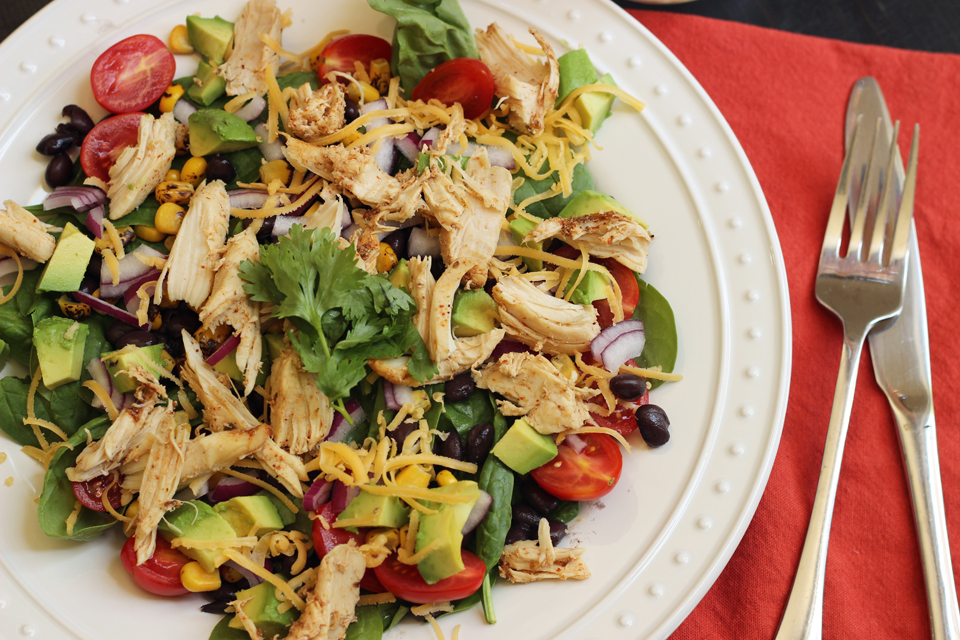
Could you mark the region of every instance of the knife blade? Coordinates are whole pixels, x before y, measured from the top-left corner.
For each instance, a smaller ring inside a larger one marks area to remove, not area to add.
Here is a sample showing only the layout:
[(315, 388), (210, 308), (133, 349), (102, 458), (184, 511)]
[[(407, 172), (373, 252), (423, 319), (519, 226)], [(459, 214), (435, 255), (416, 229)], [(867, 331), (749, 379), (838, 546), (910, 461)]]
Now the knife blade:
[[(913, 505), (924, 571), (932, 634), (935, 640), (960, 640), (960, 614), (950, 555), (937, 450), (925, 301), (915, 226), (912, 224), (903, 309), (899, 317), (877, 326), (869, 337), (870, 351), (876, 380), (888, 399), (895, 419)], [(882, 121), (881, 134), (877, 142), (875, 168), (881, 181), (893, 131), (890, 118), (880, 87), (873, 77), (864, 77), (855, 83), (850, 95), (846, 117), (845, 146), (849, 147), (852, 127), (859, 116), (865, 122)], [(855, 150), (851, 202), (857, 202), (861, 189), (866, 182), (871, 141), (863, 139)], [(891, 207), (897, 207), (905, 174), (899, 152), (895, 156), (894, 176), (897, 198), (892, 199)], [(870, 218), (875, 214), (880, 186), (870, 200)]]

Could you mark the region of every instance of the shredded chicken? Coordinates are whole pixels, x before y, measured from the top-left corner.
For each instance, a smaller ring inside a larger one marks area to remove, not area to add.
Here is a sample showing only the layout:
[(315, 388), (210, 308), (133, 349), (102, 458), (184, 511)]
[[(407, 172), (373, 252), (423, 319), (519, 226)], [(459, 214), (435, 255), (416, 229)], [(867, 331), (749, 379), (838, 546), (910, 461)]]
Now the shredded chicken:
[(139, 494), (134, 537), (138, 565), (142, 564), (152, 557), (154, 552), (157, 526), (165, 513), (179, 506), (179, 502), (173, 499), (179, 483), (184, 460), (184, 451), (191, 432), (189, 424), (178, 422), (171, 410), (156, 428), (156, 434), (147, 458)]
[(177, 124), (172, 113), (165, 113), (158, 120), (148, 114), (142, 116), (139, 124), (137, 145), (123, 149), (115, 163), (109, 170), (109, 180), (107, 194), (109, 201), (109, 219), (115, 220), (127, 215), (140, 205), (156, 188), (162, 181), (176, 154), (176, 140)]
[(320, 564), (316, 582), (306, 598), (306, 605), (300, 616), (290, 627), (286, 640), (343, 640), (346, 636), (346, 631), (351, 622), (355, 620), (355, 609), (360, 596), (359, 583), (366, 569), (366, 560), (364, 554), (356, 548), (342, 543), (326, 554)]
[(183, 219), (180, 231), (176, 236), (168, 258), (161, 272), (156, 290), (154, 301), (158, 305), (163, 297), (163, 288), (166, 283), (167, 298), (174, 301), (181, 300), (186, 302), (194, 309), (200, 309), (212, 291), (217, 265), (224, 251), (231, 209), (224, 182), (217, 180), (203, 185), (197, 190)]
[(343, 86), (338, 82), (329, 82), (315, 92), (307, 82), (294, 92), (291, 98), (288, 120), (288, 130), (290, 134), (307, 142), (314, 142), (341, 129), (345, 123), (345, 113), (346, 101)]
[(226, 79), (226, 94), (232, 96), (243, 95), (252, 91), (264, 96), (267, 90), (266, 73), (268, 68), (272, 68), (275, 75), (281, 62), (279, 56), (261, 40), (260, 34), (266, 34), (280, 43), (282, 28), (282, 16), (274, 0), (250, 0), (245, 6), (235, 24), (233, 45), (225, 63), (217, 68), (217, 74)]
[(298, 498), (302, 498), (304, 494), (301, 481), (306, 482), (309, 478), (304, 464), (300, 457), (286, 452), (278, 446), (274, 439), (267, 439), (254, 455), (268, 473), (279, 481), (287, 490)]
[(248, 457), (262, 447), (271, 434), (269, 425), (261, 425), (253, 429), (224, 431), (200, 436), (190, 440), (187, 444), (181, 476), (181, 485), (191, 482), (196, 479), (208, 476), (218, 470), (232, 466), (239, 460)]
[(504, 547), (499, 566), (500, 576), (509, 580), (513, 583), (526, 583), (549, 579), (569, 580), (567, 579), (582, 580), (590, 577), (590, 571), (582, 557), (584, 548), (553, 548), (554, 557), (552, 562), (543, 562), (543, 555), (537, 541), (525, 540)]
[(228, 324), (240, 338), (235, 355), (238, 368), (244, 375), (244, 395), (249, 395), (253, 390), (261, 366), (262, 344), (259, 303), (255, 302), (245, 293), (239, 269), (240, 264), (246, 260), (259, 261), (259, 246), (254, 228), (250, 227), (233, 237), (227, 243), (225, 253), (217, 268), (212, 291), (198, 314), (204, 329), (212, 330), (222, 324)]
[(496, 361), (472, 373), (478, 387), (500, 394), (507, 399), (497, 401), (502, 413), (507, 416), (524, 416), (529, 424), (542, 434), (559, 433), (566, 430), (579, 428), (592, 419), (583, 401), (596, 395), (598, 391), (577, 387), (560, 373), (547, 358), (541, 355), (514, 352), (504, 354)]
[(210, 365), (205, 362), (199, 345), (190, 333), (183, 329), (182, 335), (185, 351), (185, 361), (181, 369), (181, 377), (187, 382), (197, 395), (203, 407), (203, 417), (207, 428), (214, 432), (222, 431), (230, 428), (249, 429), (256, 427), (259, 422), (242, 403), (220, 380), (217, 374)]
[(169, 413), (166, 406), (157, 406), (153, 397), (148, 402), (131, 406), (120, 413), (101, 439), (88, 445), (78, 456), (74, 467), (66, 469), (66, 476), (72, 482), (83, 482), (104, 475), (128, 461), (149, 436), (155, 433), (160, 425), (166, 423)]
[(56, 244), (56, 240), (49, 232), (58, 228), (40, 221), (37, 217), (13, 201), (8, 200), (4, 202), (5, 209), (0, 209), (0, 242), (15, 250), (20, 254), (37, 262), (43, 263), (50, 259), (54, 252)]
[(587, 350), (591, 342), (600, 332), (596, 310), (590, 305), (574, 304), (540, 290), (528, 280), (519, 276), (504, 275), (492, 289), (492, 296), (498, 305), (501, 321), (508, 334), (534, 349), (552, 354), (572, 354)]
[(274, 432), (274, 439), (279, 446), (293, 454), (303, 454), (309, 452), (326, 437), (332, 425), (334, 411), (325, 395), (316, 386), (316, 375), (303, 369), (300, 357), (293, 348), (283, 350), (278, 358), (272, 362), (269, 390), (270, 422)]
[(525, 242), (540, 242), (548, 238), (557, 237), (573, 247), (587, 251), (590, 255), (600, 258), (612, 258), (635, 272), (642, 273), (646, 270), (648, 248), (653, 236), (632, 216), (613, 211), (569, 218), (550, 218), (534, 227), (524, 238)]
[(504, 99), (510, 110), (509, 121), (512, 126), (531, 135), (539, 135), (544, 129), (544, 117), (557, 98), (559, 83), (559, 70), (557, 58), (551, 46), (537, 30), (531, 28), (530, 32), (539, 44), (546, 56), (546, 62), (535, 60), (520, 50), (512, 40), (512, 36), (493, 22), (485, 32), (478, 29), (475, 35), (480, 58), (491, 69), (495, 82), (495, 94)]
[(430, 339), (430, 314), (431, 304), (436, 282), (431, 270), (432, 264), (432, 258), (428, 256), (422, 258), (417, 256), (407, 261), (410, 277), (410, 292), (417, 305), (417, 311), (413, 318), (413, 322), (425, 343)]
[(345, 205), (343, 199), (340, 195), (332, 195), (328, 198), (325, 198), (323, 203), (319, 205), (316, 209), (305, 214), (299, 222), (306, 229), (321, 229), (326, 228), (330, 229), (337, 238), (341, 236)]

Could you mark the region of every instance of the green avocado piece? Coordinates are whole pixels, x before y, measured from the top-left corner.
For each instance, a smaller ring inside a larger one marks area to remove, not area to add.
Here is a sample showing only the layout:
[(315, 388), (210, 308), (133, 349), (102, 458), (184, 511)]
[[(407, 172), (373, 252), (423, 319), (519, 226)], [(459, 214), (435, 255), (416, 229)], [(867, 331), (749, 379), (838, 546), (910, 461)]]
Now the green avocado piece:
[(202, 109), (188, 116), (190, 149), (193, 156), (205, 156), (213, 154), (234, 152), (258, 145), (258, 139), (252, 127), (240, 117), (218, 109)]
[(285, 347), (283, 334), (265, 334), (264, 339), (266, 343), (269, 356), (271, 361), (275, 360), (280, 357), (281, 354)]
[(399, 262), (390, 273), (388, 278), (391, 284), (398, 288), (402, 287), (409, 290), (411, 278), (409, 268), (406, 259), (401, 259)]
[[(580, 115), (583, 127), (588, 129), (595, 134), (605, 119), (611, 114), (611, 108), (615, 98), (615, 94), (602, 92), (591, 92), (580, 95), (574, 102), (574, 106)], [(608, 73), (599, 79), (599, 83), (613, 86), (617, 86), (611, 75)]]
[[(538, 224), (524, 217), (519, 217), (509, 222), (509, 227), (514, 240), (519, 245), (541, 251), (543, 250), (543, 242), (523, 242), (523, 238)], [(543, 269), (543, 261), (536, 258), (523, 257), (522, 261), (527, 266), (530, 271), (539, 271)]]
[[(196, 540), (226, 540), (238, 537), (229, 523), (207, 503), (195, 500), (183, 502), (180, 507), (166, 514), (158, 526), (159, 533), (168, 541), (177, 538)], [(222, 554), (223, 549), (193, 549), (181, 546), (180, 551), (200, 564), (206, 572), (212, 572), (228, 559)]]
[[(588, 304), (594, 301), (607, 298), (608, 285), (608, 281), (605, 275), (598, 271), (588, 270), (574, 291), (570, 298), (570, 302), (577, 304)], [(572, 274), (565, 291), (565, 294), (574, 283), (579, 276), (579, 269)]]
[[(264, 496), (253, 495), (236, 497), (216, 505), (214, 509), (233, 529), (237, 537), (245, 537), (251, 535), (261, 536), (282, 529), (284, 524), (277, 509), (269, 499)], [(254, 525), (258, 525), (257, 531), (253, 531)]]
[(345, 510), (338, 516), (337, 521), (340, 521), (368, 516), (373, 516), (371, 523), (365, 526), (399, 528), (407, 524), (409, 517), (409, 508), (401, 502), (399, 498), (392, 496), (383, 496), (361, 491), (347, 506)]
[(140, 384), (126, 373), (134, 365), (142, 366), (160, 378), (160, 370), (167, 368), (163, 356), (163, 344), (157, 344), (124, 352), (120, 350), (104, 354), (101, 357), (111, 376), (115, 387), (119, 392), (124, 393), (135, 391)]
[(95, 242), (79, 231), (76, 226), (71, 223), (67, 223), (56, 245), (54, 253), (47, 263), (37, 286), (37, 291), (49, 291), (72, 292), (78, 290), (95, 248)]
[(226, 88), (226, 80), (216, 73), (216, 66), (203, 61), (198, 64), (198, 69), (194, 78), (193, 85), (188, 89), (187, 94), (193, 101), (206, 106), (210, 105), (221, 96), (225, 94)]
[(453, 303), (451, 320), (454, 334), (458, 338), (474, 336), (490, 332), (495, 328), (495, 323), (499, 316), (497, 304), (491, 296), (481, 288), (476, 290), (460, 290), (456, 292)]
[(556, 102), (557, 106), (565, 99), (570, 92), (582, 86), (597, 83), (598, 75), (585, 49), (578, 49), (565, 53), (557, 59), (559, 75), (558, 97)]
[(83, 370), (83, 356), (89, 329), (86, 325), (66, 318), (53, 317), (40, 320), (33, 329), (33, 341), (40, 367), (44, 384), (49, 389), (53, 389), (63, 384), (79, 380)]
[(234, 35), (234, 24), (217, 16), (213, 18), (204, 18), (192, 15), (186, 17), (186, 25), (190, 42), (195, 51), (205, 58), (220, 64), (225, 60), (226, 54)]
[(518, 418), (491, 451), (506, 465), (519, 474), (525, 474), (536, 468), (545, 464), (557, 456), (558, 450), (553, 438), (538, 432), (523, 418)]
[(471, 498), (470, 502), (453, 504), (426, 502), (425, 506), (436, 511), (436, 513), (421, 516), (414, 549), (418, 552), (436, 540), (441, 541), (441, 546), (431, 553), (417, 565), (420, 574), (429, 585), (458, 573), (465, 568), (462, 560), (461, 549), (463, 539), (462, 530), (479, 494), (477, 482), (463, 480), (445, 486), (429, 490), (439, 494), (465, 495)]
[[(270, 582), (264, 582), (256, 586), (236, 593), (236, 601), (250, 600), (241, 606), (244, 612), (261, 632), (263, 638), (272, 638), (276, 636), (284, 636), (294, 620), (296, 609), (292, 608), (282, 613), (277, 610), (280, 603), (275, 594), (276, 588)], [(243, 629), (243, 626), (234, 615), (228, 626), (237, 629)]]
[(558, 215), (563, 218), (569, 218), (610, 211), (616, 212), (631, 216), (636, 219), (638, 223), (646, 229), (648, 225), (645, 221), (610, 196), (594, 190), (584, 190), (570, 200)]

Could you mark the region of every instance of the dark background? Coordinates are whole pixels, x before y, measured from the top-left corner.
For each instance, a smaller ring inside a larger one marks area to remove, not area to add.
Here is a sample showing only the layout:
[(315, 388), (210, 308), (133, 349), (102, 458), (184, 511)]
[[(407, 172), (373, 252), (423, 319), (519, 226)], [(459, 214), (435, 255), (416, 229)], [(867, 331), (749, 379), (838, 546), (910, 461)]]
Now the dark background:
[[(624, 8), (646, 8), (707, 16), (811, 35), (815, 35), (855, 42), (926, 51), (960, 53), (960, 1), (956, 0), (698, 0), (685, 4), (660, 7), (626, 0), (615, 0)], [(51, 0), (0, 0), (0, 41), (6, 36)]]

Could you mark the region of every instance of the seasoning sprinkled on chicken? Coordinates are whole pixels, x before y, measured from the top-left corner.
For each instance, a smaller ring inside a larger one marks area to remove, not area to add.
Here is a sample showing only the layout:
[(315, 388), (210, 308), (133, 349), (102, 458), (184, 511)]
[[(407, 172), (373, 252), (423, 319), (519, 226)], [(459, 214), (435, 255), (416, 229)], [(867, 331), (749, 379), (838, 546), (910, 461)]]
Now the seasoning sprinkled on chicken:
[(237, 96), (252, 92), (263, 95), (267, 92), (267, 71), (270, 67), (275, 75), (280, 65), (280, 57), (260, 39), (260, 34), (265, 34), (276, 41), (280, 42), (282, 30), (282, 16), (274, 0), (250, 0), (245, 6), (234, 26), (234, 35), (233, 46), (226, 61), (217, 68), (217, 73), (226, 80), (226, 95)]
[(646, 269), (648, 248), (653, 236), (633, 216), (613, 211), (568, 218), (551, 218), (540, 223), (525, 236), (524, 242), (541, 242), (549, 238), (558, 238), (577, 249), (581, 249), (598, 258), (612, 258), (637, 273), (644, 273)]
[(55, 249), (56, 241), (49, 232), (60, 229), (41, 221), (31, 213), (13, 201), (8, 200), (4, 202), (5, 209), (0, 209), (0, 243), (12, 248), (22, 255), (37, 262), (43, 263), (50, 259)]
[(176, 154), (176, 138), (178, 124), (171, 113), (165, 113), (159, 119), (147, 114), (142, 116), (139, 124), (137, 145), (124, 148), (110, 170), (107, 194), (109, 201), (109, 219), (116, 220), (125, 216), (141, 205), (163, 180), (164, 176), (169, 169)]

